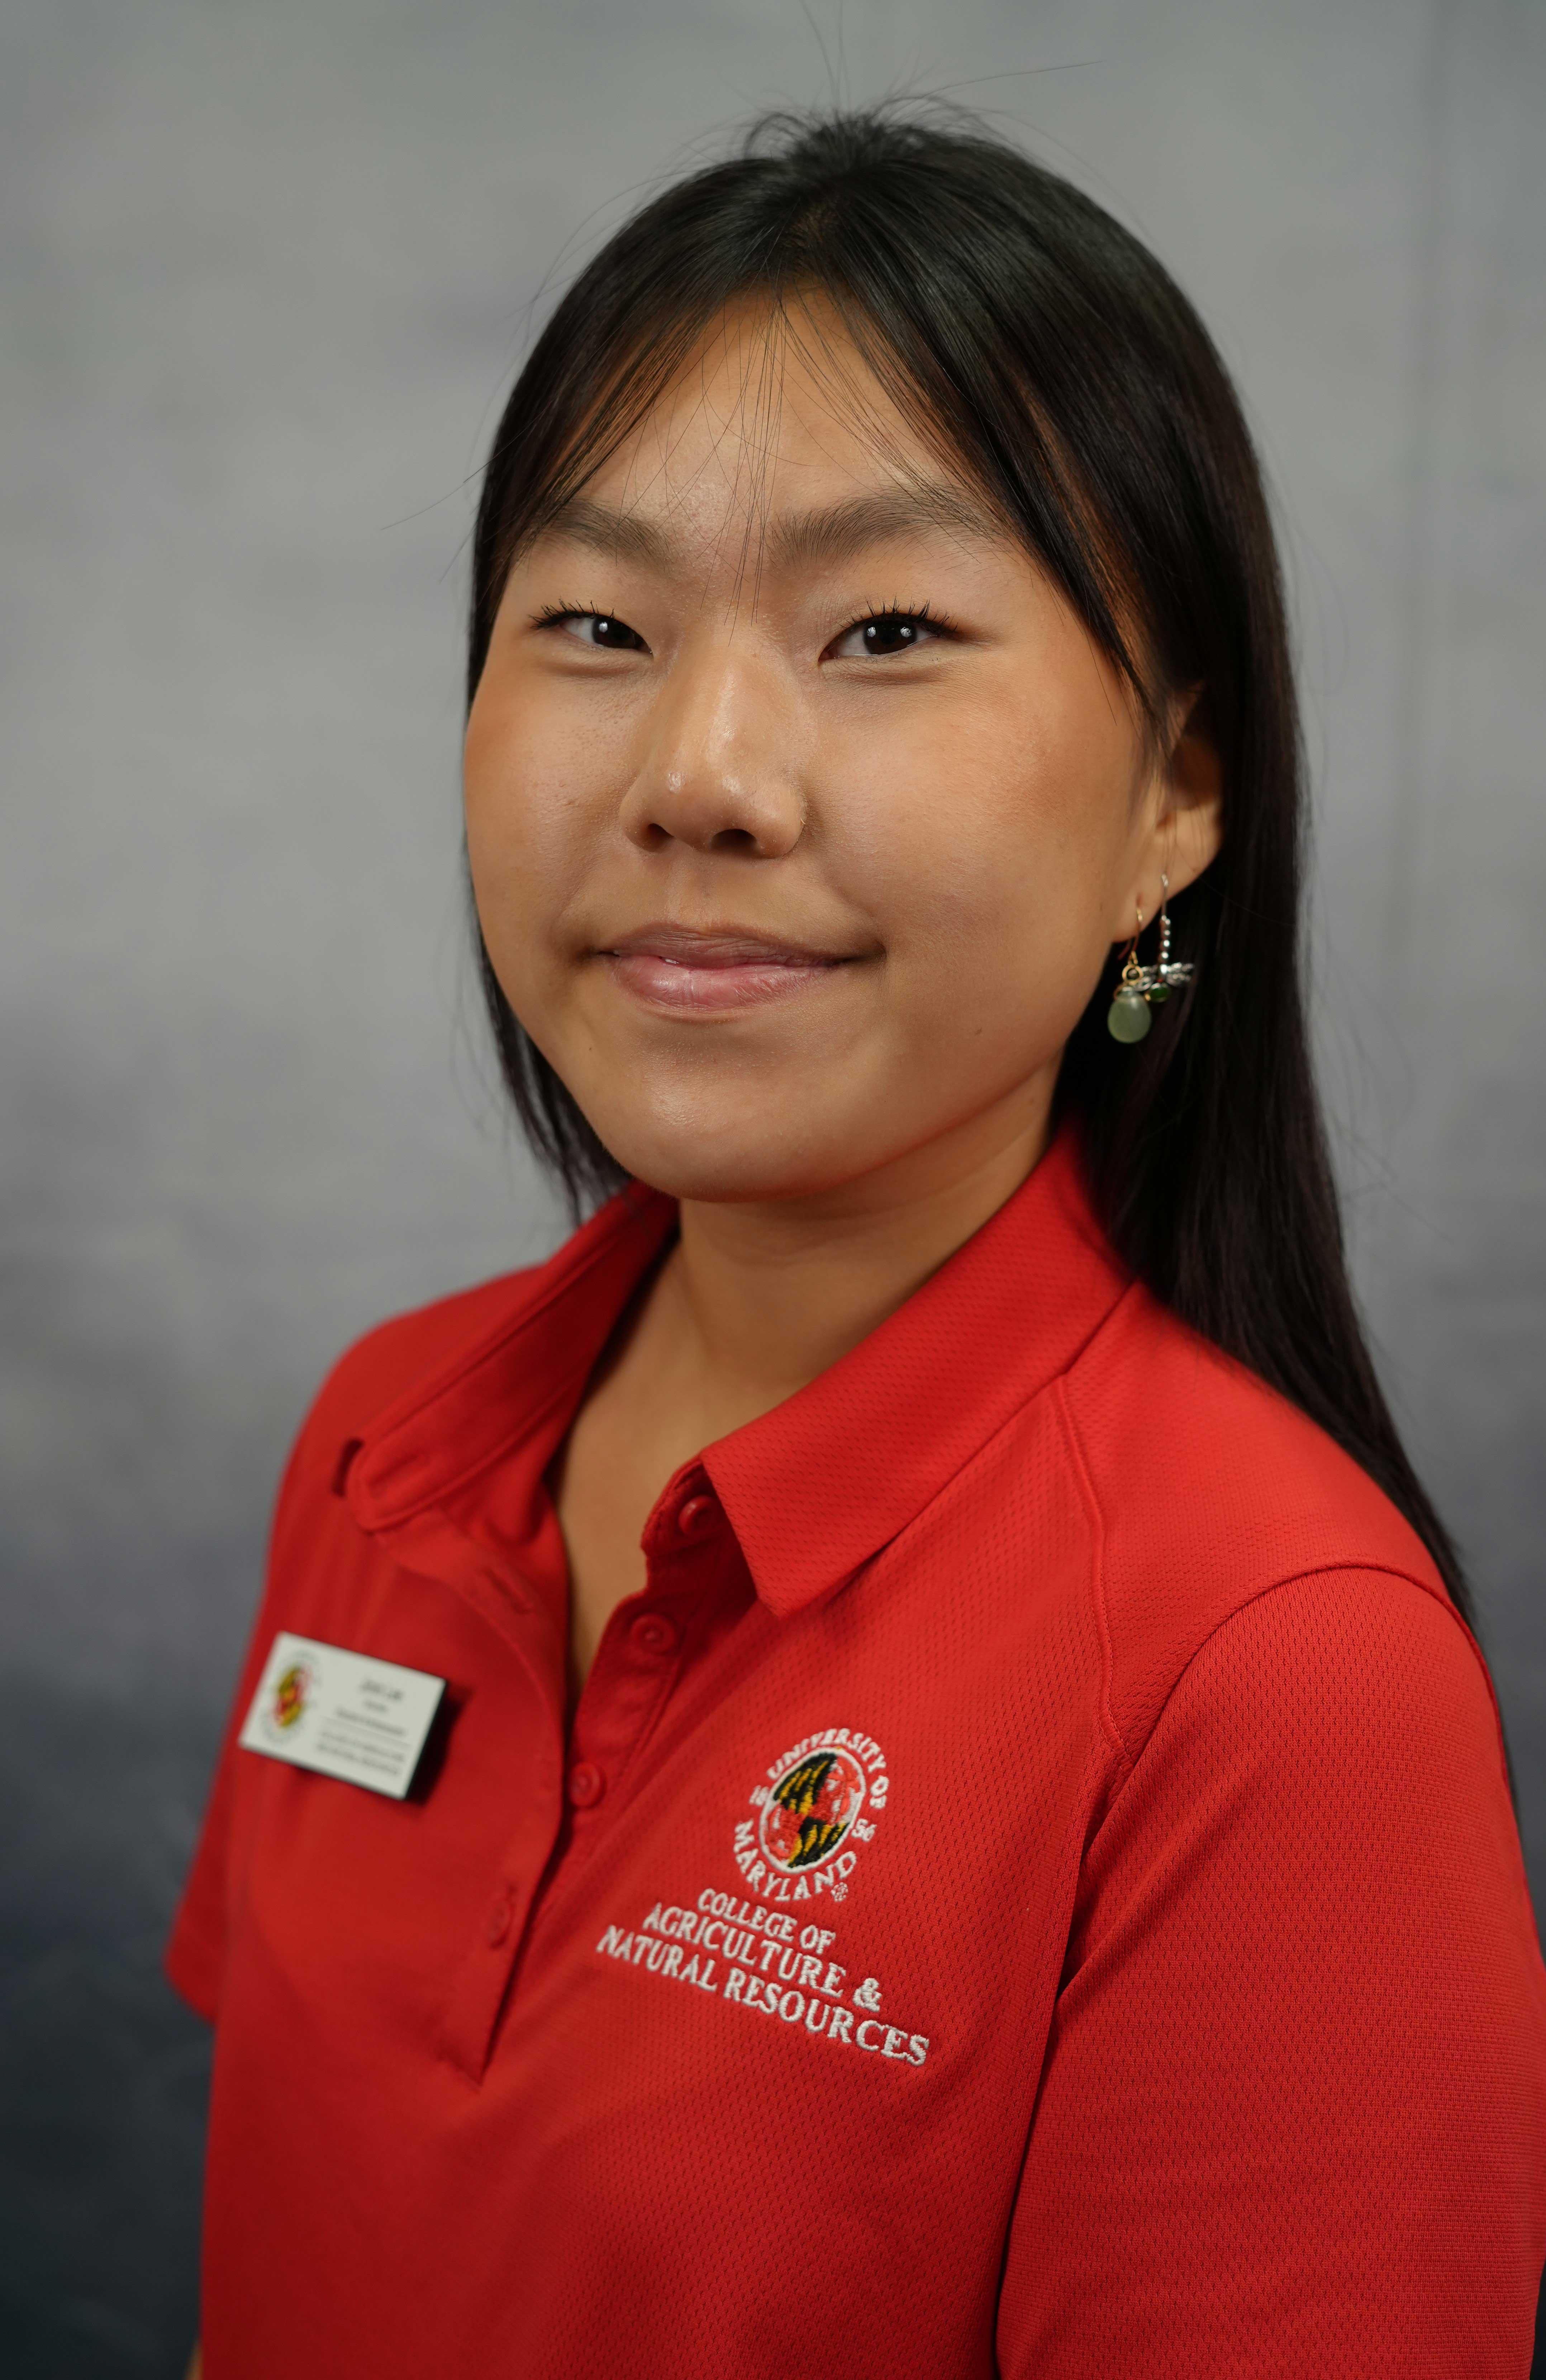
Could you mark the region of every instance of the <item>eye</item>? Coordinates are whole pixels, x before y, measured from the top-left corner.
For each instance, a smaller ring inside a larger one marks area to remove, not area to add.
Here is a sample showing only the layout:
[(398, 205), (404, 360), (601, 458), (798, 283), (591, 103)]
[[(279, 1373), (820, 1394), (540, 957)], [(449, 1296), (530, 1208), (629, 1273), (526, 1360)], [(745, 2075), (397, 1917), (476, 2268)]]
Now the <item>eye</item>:
[(567, 607), (552, 607), (538, 615), (538, 625), (557, 629), (592, 650), (609, 651), (648, 651), (644, 638), (626, 623), (610, 614)]
[(886, 658), (916, 650), (952, 631), (923, 609), (913, 611), (889, 607), (853, 624), (827, 648), (831, 658)]

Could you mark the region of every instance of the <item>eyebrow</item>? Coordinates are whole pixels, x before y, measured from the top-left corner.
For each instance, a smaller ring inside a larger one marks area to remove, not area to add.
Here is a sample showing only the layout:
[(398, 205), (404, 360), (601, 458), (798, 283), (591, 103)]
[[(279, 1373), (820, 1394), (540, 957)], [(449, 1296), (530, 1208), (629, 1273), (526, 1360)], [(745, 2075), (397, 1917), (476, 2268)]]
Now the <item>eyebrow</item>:
[[(777, 566), (820, 566), (849, 559), (874, 544), (923, 529), (1001, 541), (1008, 533), (1005, 524), (963, 492), (945, 483), (926, 483), (856, 495), (832, 506), (784, 516), (768, 526), (764, 550)], [(534, 543), (560, 537), (612, 558), (636, 561), (655, 568), (669, 569), (680, 555), (669, 531), (643, 516), (578, 495), (569, 498), (539, 530)]]

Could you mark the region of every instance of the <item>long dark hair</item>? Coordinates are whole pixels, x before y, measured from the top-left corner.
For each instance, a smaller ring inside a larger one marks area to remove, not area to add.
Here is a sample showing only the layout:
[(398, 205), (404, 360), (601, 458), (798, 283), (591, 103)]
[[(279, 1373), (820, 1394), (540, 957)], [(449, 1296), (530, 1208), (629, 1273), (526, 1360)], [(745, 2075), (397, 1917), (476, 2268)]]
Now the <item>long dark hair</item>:
[[(1418, 1530), (1473, 1633), (1477, 1618), (1455, 1548), (1410, 1465), (1379, 1385), (1347, 1279), (1341, 1221), (1309, 1050), (1301, 987), (1302, 758), (1282, 581), (1260, 473), (1234, 386), (1198, 315), (1156, 259), (1090, 198), (955, 110), (885, 109), (761, 119), (735, 155), (667, 188), (611, 238), (559, 302), (515, 386), (489, 455), (475, 533), (469, 677), (470, 701), (514, 552), (637, 424), (708, 324), (731, 302), (757, 296), (781, 310), (817, 293), (828, 301), (888, 392), (1010, 519), (1157, 724), (1174, 693), (1199, 685), (1224, 776), (1226, 826), (1220, 856), (1174, 905), (1174, 956), (1197, 962), (1197, 981), (1166, 1004), (1141, 1046), (1118, 1046), (1104, 1029), (1110, 973), (1066, 1045), (1056, 1109), (1081, 1116), (1093, 1205), (1122, 1259), (1177, 1315), (1295, 1402), (1356, 1459)], [(507, 1085), (532, 1146), (566, 1185), (576, 1213), (625, 1177), (505, 1002), (479, 935), (483, 987)]]

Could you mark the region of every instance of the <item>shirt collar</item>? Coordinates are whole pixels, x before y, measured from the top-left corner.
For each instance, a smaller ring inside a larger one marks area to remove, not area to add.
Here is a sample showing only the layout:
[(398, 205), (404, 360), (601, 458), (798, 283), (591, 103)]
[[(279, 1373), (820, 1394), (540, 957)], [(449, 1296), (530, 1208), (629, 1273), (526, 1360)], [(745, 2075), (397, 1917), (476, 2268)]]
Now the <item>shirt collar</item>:
[[(1016, 1412), (1068, 1366), (1129, 1283), (1092, 1216), (1084, 1186), (1077, 1124), (1067, 1120), (1020, 1189), (927, 1281), (847, 1354), (780, 1406), (709, 1447), (663, 1490), (650, 1532), (706, 1474), (734, 1528), (761, 1601), (780, 1619), (828, 1597), (911, 1523)], [(594, 1216), (538, 1273), (510, 1279), (492, 1324), (383, 1412), (360, 1438), (345, 1492), (362, 1526), (395, 1533), (437, 1507), (462, 1503), (494, 1468), (517, 1463), (534, 1489), (567, 1429), (590, 1373), (625, 1305), (676, 1224), (676, 1201), (632, 1184)]]
[(786, 1616), (832, 1594), (918, 1517), (1016, 1412), (1069, 1366), (1130, 1281), (1095, 1222), (1084, 1190), (1077, 1128), (1070, 1119), (1018, 1190), (945, 1263), (853, 1350), (785, 1402), (706, 1450), (701, 1460), (736, 1531), (761, 1601), (777, 1616)]
[(360, 1436), (347, 1478), (347, 1500), (363, 1526), (372, 1531), (396, 1530), (434, 1508), (459, 1501), (491, 1468), (518, 1457), (540, 1474), (567, 1430), (588, 1378), (627, 1300), (676, 1223), (676, 1201), (631, 1184), (599, 1210), (543, 1267), (490, 1285), (494, 1318), (385, 1408)]

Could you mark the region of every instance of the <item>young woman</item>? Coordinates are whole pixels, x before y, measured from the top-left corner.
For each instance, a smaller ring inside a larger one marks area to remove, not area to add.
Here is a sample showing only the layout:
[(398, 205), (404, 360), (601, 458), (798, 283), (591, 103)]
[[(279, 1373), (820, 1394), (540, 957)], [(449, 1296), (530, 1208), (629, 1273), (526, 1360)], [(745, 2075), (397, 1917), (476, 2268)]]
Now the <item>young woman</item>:
[(218, 2029), (208, 2182), (204, 2350), (209, 2380), (732, 2375), (737, 2380), (1527, 2373), (1546, 2229), (1546, 1996), (1494, 1698), (1453, 1551), (1399, 1445), (1355, 1317), (1308, 1059), (1298, 976), (1299, 748), (1273, 538), (1241, 411), (1206, 332), (1155, 259), (1083, 195), (971, 128), (883, 114), (774, 124), (642, 210), (564, 298), (516, 387), (489, 459), (474, 552), (466, 837), (493, 1025), (524, 1124), (590, 1218), (551, 1261), (385, 1324), (343, 1357), (304, 1426), (280, 1492), (269, 1578), (169, 1967)]

